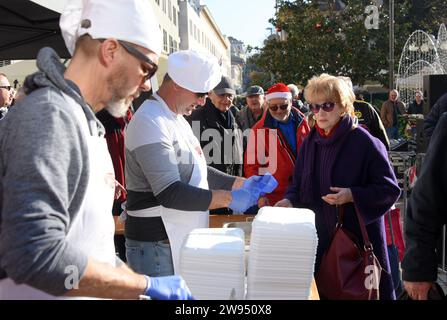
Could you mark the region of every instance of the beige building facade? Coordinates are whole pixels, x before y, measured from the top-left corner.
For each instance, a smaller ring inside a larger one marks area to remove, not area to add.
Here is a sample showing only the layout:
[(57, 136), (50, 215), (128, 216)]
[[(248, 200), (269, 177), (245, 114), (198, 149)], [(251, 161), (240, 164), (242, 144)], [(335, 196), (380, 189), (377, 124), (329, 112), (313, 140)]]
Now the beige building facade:
[(231, 45), (227, 37), (222, 34), (209, 9), (206, 5), (202, 5), (200, 0), (179, 0), (180, 14), (180, 36), (181, 40), (180, 47), (181, 50), (192, 50), (208, 52), (216, 56), (221, 64), (222, 72), (225, 75), (231, 77)]

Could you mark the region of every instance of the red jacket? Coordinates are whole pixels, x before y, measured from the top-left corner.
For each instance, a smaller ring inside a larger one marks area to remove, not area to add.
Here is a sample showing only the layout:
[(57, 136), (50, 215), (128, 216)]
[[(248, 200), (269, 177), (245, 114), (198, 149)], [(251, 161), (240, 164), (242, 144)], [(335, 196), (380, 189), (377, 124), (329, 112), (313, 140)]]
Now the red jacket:
[[(293, 176), (296, 156), (282, 133), (279, 129), (274, 128), (273, 119), (267, 109), (261, 119), (252, 128), (250, 134), (244, 159), (244, 168), (245, 176), (248, 177), (255, 175), (264, 175), (268, 170), (275, 178), (279, 184), (276, 190), (267, 196), (271, 206), (283, 198), (287, 188)], [(309, 134), (310, 130), (305, 116), (297, 109), (293, 107), (291, 111), (296, 121), (297, 125), (296, 139), (297, 141), (297, 152), (299, 151), (303, 140)], [(272, 148), (276, 148), (276, 158), (275, 152)]]

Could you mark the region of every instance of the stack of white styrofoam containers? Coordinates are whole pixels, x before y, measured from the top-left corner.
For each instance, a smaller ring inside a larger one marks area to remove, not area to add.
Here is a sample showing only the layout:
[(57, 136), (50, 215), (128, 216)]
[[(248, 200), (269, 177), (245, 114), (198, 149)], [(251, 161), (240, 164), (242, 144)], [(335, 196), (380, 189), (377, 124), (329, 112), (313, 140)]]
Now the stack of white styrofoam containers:
[(189, 234), (182, 247), (180, 258), (180, 274), (184, 279), (195, 298), (201, 300), (223, 300), (236, 299), (241, 300), (245, 298), (245, 274), (244, 251), (245, 243), (243, 230), (236, 228), (205, 228), (201, 229), (195, 229)]
[(317, 242), (317, 237), (315, 225), (315, 216), (312, 210), (305, 209), (270, 207), (262, 207), (253, 222), (247, 273), (247, 299), (253, 300), (260, 299), (282, 300), (286, 299), (307, 300), (310, 294), (316, 254)]

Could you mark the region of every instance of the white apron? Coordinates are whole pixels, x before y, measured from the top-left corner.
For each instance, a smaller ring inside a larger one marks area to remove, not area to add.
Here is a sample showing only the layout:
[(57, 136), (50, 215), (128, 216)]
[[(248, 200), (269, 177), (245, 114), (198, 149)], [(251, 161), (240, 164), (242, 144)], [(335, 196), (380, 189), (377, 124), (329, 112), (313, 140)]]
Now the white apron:
[[(89, 152), (90, 172), (88, 184), (85, 197), (79, 211), (76, 215), (74, 220), (67, 234), (67, 241), (73, 244), (87, 256), (100, 262), (107, 263), (112, 266), (116, 266), (116, 260), (114, 242), (114, 235), (115, 229), (113, 217), (111, 213), (113, 204), (115, 185), (115, 179), (113, 166), (107, 146), (105, 137), (91, 136), (84, 112), (80, 108), (75, 111), (87, 139)], [(0, 280), (0, 300), (9, 299), (15, 299), (19, 300), (30, 299), (84, 299), (79, 298), (56, 297), (24, 284), (18, 285), (10, 278)], [(74, 267), (69, 266), (67, 270), (67, 277), (69, 277)]]
[[(166, 208), (162, 206), (157, 206), (151, 208), (133, 211), (127, 211), (127, 215), (138, 217), (157, 217), (161, 216), (169, 239), (175, 274), (179, 274), (180, 250), (187, 235), (195, 228), (208, 228), (209, 224), (209, 211), (185, 211)], [(191, 178), (190, 177), (189, 185), (208, 190), (207, 171), (207, 167), (206, 160), (199, 142), (193, 133), (191, 128), (185, 119), (176, 121), (177, 125), (171, 128), (178, 140), (181, 149), (188, 148), (192, 155), (194, 166)], [(163, 105), (167, 117), (173, 118), (172, 114), (165, 103), (160, 99), (156, 99)], [(189, 197), (195, 197), (192, 193)]]

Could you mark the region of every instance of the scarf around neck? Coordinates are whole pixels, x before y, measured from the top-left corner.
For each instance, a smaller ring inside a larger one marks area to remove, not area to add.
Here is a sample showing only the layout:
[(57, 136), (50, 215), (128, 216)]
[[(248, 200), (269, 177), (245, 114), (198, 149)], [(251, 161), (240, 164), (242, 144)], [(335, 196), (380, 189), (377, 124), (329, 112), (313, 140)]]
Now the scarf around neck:
[[(304, 157), (303, 162), (302, 174), (299, 193), (300, 195), (300, 202), (306, 204), (312, 203), (317, 195), (315, 193), (315, 179), (320, 179), (320, 188), (327, 188), (330, 181), (332, 169), (339, 152), (343, 145), (345, 140), (349, 133), (353, 128), (353, 119), (349, 116), (343, 116), (335, 130), (330, 136), (322, 136), (315, 128), (311, 133), (305, 154), (301, 155)], [(324, 163), (323, 170), (320, 170), (320, 177), (315, 177), (315, 168), (317, 144), (321, 151), (322, 149), (321, 155), (322, 157), (318, 163)]]

